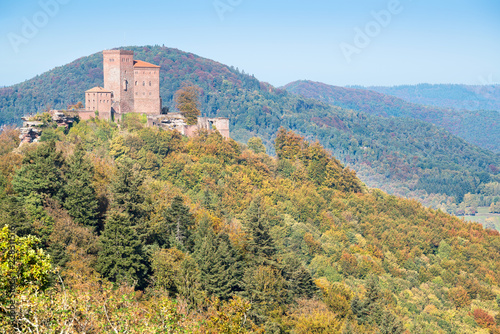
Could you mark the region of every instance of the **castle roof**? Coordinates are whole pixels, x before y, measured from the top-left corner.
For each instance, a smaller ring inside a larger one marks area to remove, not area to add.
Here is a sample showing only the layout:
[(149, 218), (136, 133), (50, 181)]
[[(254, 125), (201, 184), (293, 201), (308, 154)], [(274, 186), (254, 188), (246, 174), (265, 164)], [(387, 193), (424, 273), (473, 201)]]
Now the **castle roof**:
[(150, 63), (139, 60), (135, 60), (133, 61), (134, 67), (145, 68), (159, 68), (161, 67)]
[(111, 93), (111, 91), (107, 90), (102, 87), (97, 86), (97, 87), (92, 88), (86, 91), (87, 94), (87, 92), (96, 93)]

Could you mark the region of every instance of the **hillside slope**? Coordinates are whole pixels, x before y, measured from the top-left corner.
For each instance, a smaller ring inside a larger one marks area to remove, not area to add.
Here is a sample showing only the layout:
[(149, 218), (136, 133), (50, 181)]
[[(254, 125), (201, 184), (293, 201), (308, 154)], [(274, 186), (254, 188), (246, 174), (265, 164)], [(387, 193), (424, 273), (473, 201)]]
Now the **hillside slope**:
[[(500, 158), (492, 153), (478, 148), (438, 128), (423, 122), (409, 122), (403, 119), (377, 117), (336, 107), (311, 99), (306, 99), (273, 87), (235, 69), (201, 57), (174, 49), (156, 46), (127, 47), (135, 52), (135, 58), (160, 65), (160, 93), (165, 105), (172, 107), (172, 96), (185, 80), (202, 87), (202, 115), (230, 117), (231, 137), (241, 142), (245, 142), (254, 135), (261, 136), (271, 155), (273, 151), (272, 142), (280, 126), (285, 126), (312, 140), (318, 140), (338, 158), (358, 171), (369, 186), (380, 187), (389, 192), (425, 200), (429, 194), (441, 194), (438, 201), (448, 201), (450, 195), (460, 202), (467, 192), (477, 193), (482, 185), (495, 180), (500, 170)], [(61, 107), (81, 101), (85, 90), (102, 83), (102, 54), (94, 54), (40, 75), (23, 83), (0, 90), (0, 115), (2, 122), (16, 122), (19, 116), (28, 112), (35, 112), (48, 106)], [(436, 183), (436, 174), (441, 179)]]
[[(174, 332), (203, 333), (430, 333), (435, 332), (476, 333), (499, 332), (494, 317), (500, 310), (500, 234), (425, 207), (415, 201), (402, 199), (365, 187), (353, 173), (319, 145), (281, 128), (275, 138), (276, 159), (217, 134), (203, 132), (193, 138), (182, 138), (178, 133), (143, 127), (139, 117), (130, 116), (120, 126), (96, 119), (75, 124), (69, 131), (59, 127), (50, 141), (20, 147), (16, 131), (0, 133), (0, 224), (23, 237), (34, 234), (40, 241), (10, 237), (5, 227), (0, 232), (1, 267), (9, 269), (10, 261), (23, 261), (8, 257), (14, 252), (32, 251), (27, 264), (5, 272), (2, 288), (33, 267), (34, 275), (24, 275), (1, 301), (0, 324), (7, 332), (118, 332), (141, 333)], [(58, 267), (57, 279), (49, 280), (50, 266), (38, 267), (39, 247), (52, 255), (46, 262)], [(13, 321), (12, 313), (24, 321)], [(13, 250), (12, 244), (24, 245)]]
[(356, 88), (347, 88), (328, 85), (323, 83), (308, 81), (298, 81), (287, 84), (283, 88), (292, 93), (299, 94), (305, 97), (312, 98), (344, 108), (359, 111), (378, 116), (388, 116), (412, 118), (432, 123), (447, 130), (457, 136), (471, 143), (500, 154), (500, 132), (498, 128), (500, 124), (500, 111), (486, 111), (482, 110), (468, 111), (464, 110), (460, 111), (448, 108), (446, 109), (421, 105), (409, 102), (403, 98), (394, 97), (390, 95), (391, 91), (382, 89), (382, 93), (366, 89)]
[(438, 84), (430, 84), (404, 85), (388, 87), (378, 86), (358, 87), (397, 97), (405, 100), (414, 103), (442, 108), (451, 108), (459, 110), (465, 109), (470, 111), (479, 110), (500, 110), (500, 85), (486, 84), (487, 80), (485, 78), (485, 84), (479, 85)]

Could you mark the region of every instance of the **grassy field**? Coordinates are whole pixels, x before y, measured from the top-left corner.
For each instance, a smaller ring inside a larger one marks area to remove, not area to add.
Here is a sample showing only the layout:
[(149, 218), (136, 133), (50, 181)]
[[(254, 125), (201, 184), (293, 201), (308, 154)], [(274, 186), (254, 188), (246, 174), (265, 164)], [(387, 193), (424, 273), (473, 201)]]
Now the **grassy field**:
[(489, 207), (479, 207), (478, 209), (478, 213), (474, 216), (466, 216), (460, 217), (467, 221), (472, 221), (480, 223), (483, 225), (488, 221), (492, 221), (497, 231), (500, 231), (500, 214), (494, 214), (487, 212), (489, 211)]

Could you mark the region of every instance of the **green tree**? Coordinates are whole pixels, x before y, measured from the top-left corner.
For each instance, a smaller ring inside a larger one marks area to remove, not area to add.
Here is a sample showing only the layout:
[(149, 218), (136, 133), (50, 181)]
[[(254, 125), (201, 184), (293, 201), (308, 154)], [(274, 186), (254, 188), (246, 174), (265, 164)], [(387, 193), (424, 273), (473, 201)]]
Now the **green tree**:
[(145, 276), (147, 268), (145, 264), (145, 256), (142, 250), (142, 245), (135, 230), (131, 225), (128, 213), (112, 210), (108, 213), (103, 232), (100, 237), (100, 245), (101, 249), (98, 255), (96, 270), (111, 281), (117, 283), (126, 283), (138, 287), (145, 287)]
[(164, 247), (166, 245), (171, 245), (168, 247), (173, 247), (174, 243), (178, 245), (182, 248), (186, 247), (191, 248), (190, 241), (191, 228), (194, 222), (193, 216), (190, 212), (189, 207), (185, 206), (183, 202), (183, 198), (179, 196), (175, 196), (172, 203), (164, 212), (164, 221), (160, 226), (160, 228), (157, 234), (156, 240), (160, 247)]
[(285, 280), (287, 284), (287, 288), (290, 294), (294, 297), (312, 297), (316, 290), (313, 280), (311, 275), (302, 262), (294, 255), (290, 254), (282, 258), (280, 262), (280, 266), (282, 269), (282, 275)]
[(64, 198), (63, 186), (64, 180), (62, 170), (65, 162), (61, 152), (57, 150), (54, 140), (49, 142), (41, 144), (34, 150), (27, 152), (23, 160), (23, 165), (16, 173), (13, 179), (12, 184), (15, 191), (21, 196), (26, 197), (33, 195), (40, 197), (46, 195), (61, 200)]
[(39, 247), (40, 241), (35, 236), (20, 237), (11, 232), (7, 224), (0, 231), (0, 325), (7, 325), (9, 316), (14, 323), (10, 323), (9, 326), (15, 325), (17, 315), (16, 302), (21, 296), (26, 296), (45, 289), (49, 286), (50, 277), (53, 272), (51, 264), (50, 257)]
[(68, 166), (66, 174), (66, 183), (64, 186), (64, 191), (67, 195), (64, 203), (64, 207), (75, 221), (81, 224), (98, 229), (98, 209), (99, 205), (96, 193), (92, 181), (94, 172), (92, 163), (85, 157), (85, 152), (81, 144), (78, 144), (73, 155), (68, 160)]
[(131, 222), (135, 225), (145, 216), (144, 204), (144, 197), (141, 191), (141, 187), (145, 177), (140, 173), (140, 169), (139, 165), (134, 163), (132, 159), (124, 159), (117, 163), (117, 170), (110, 185), (113, 199), (111, 206), (116, 209), (123, 210), (128, 216)]
[(252, 257), (251, 260), (258, 264), (275, 264), (276, 247), (274, 241), (269, 232), (268, 222), (265, 221), (265, 208), (262, 202), (262, 198), (259, 196), (253, 200), (246, 212), (246, 216), (247, 224), (250, 236), (251, 237), (247, 248)]
[(262, 139), (258, 137), (253, 137), (249, 139), (247, 144), (249, 149), (258, 154), (259, 153), (266, 153), (266, 149), (262, 142)]
[(197, 117), (201, 114), (200, 110), (200, 106), (199, 97), (201, 91), (200, 87), (193, 85), (189, 83), (184, 83), (182, 87), (176, 92), (174, 96), (174, 100), (176, 107), (185, 118), (188, 125), (192, 125), (197, 123)]
[(194, 256), (200, 270), (200, 281), (209, 295), (214, 295), (226, 301), (235, 292), (240, 290), (241, 286), (241, 280), (243, 273), (242, 260), (237, 251), (233, 248), (227, 235), (224, 234), (216, 235), (206, 219), (203, 219), (197, 230), (195, 240), (195, 251)]

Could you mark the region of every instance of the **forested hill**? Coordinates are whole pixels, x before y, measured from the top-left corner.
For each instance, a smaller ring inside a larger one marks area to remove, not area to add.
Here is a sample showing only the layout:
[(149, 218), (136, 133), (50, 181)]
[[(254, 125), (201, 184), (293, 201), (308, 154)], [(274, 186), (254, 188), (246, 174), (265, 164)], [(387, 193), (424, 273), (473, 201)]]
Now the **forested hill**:
[(500, 233), (423, 206), (416, 201), (398, 198), (364, 186), (360, 180), (318, 143), (310, 143), (291, 131), (279, 128), (274, 145), (277, 158), (266, 155), (259, 138), (252, 138), (247, 147), (217, 133), (202, 132), (190, 139), (178, 133), (144, 126), (139, 115), (129, 114), (118, 124), (94, 119), (74, 124), (71, 129), (56, 128), (47, 117), (41, 143), (19, 145), (18, 131), (7, 129), (0, 134), (0, 292), (0, 328), (7, 333), (281, 333), (299, 334), (382, 333), (404, 334), (449, 333), (500, 333)]
[[(434, 126), (421, 122), (409, 122), (405, 119), (377, 117), (336, 107), (313, 99), (304, 98), (276, 88), (238, 70), (193, 54), (170, 48), (155, 46), (125, 47), (135, 52), (135, 58), (160, 65), (160, 93), (165, 105), (172, 106), (172, 96), (185, 80), (202, 87), (201, 107), (203, 115), (230, 117), (232, 138), (244, 143), (255, 134), (262, 138), (270, 153), (274, 153), (272, 143), (280, 126), (285, 126), (312, 140), (317, 140), (343, 162), (352, 166), (369, 186), (380, 187), (390, 192), (425, 200), (429, 194), (440, 194), (439, 201), (448, 201), (450, 195), (460, 202), (466, 193), (478, 193), (483, 185), (495, 181), (500, 170), (500, 159), (496, 155), (472, 145)], [(96, 85), (102, 85), (102, 54), (98, 53), (52, 70), (20, 84), (0, 89), (0, 119), (4, 124), (18, 121), (20, 116), (26, 113), (33, 113), (49, 107), (64, 107), (82, 100), (84, 91)]]
[[(447, 130), (471, 143), (500, 154), (500, 133), (498, 129), (500, 125), (500, 112), (500, 108), (492, 111), (478, 110), (471, 111), (439, 108), (408, 102), (404, 99), (384, 94), (390, 94), (389, 89), (381, 89), (382, 93), (366, 89), (356, 88), (348, 88), (329, 85), (323, 83), (308, 81), (295, 81), (283, 87), (289, 92), (312, 98), (344, 108), (359, 111), (378, 116), (388, 116), (412, 118), (432, 123)], [(418, 91), (405, 91), (408, 95), (421, 93)], [(396, 86), (394, 90), (402, 86)], [(413, 97), (407, 100), (415, 100)]]
[(397, 97), (413, 103), (438, 107), (443, 108), (453, 108), (459, 110), (463, 109), (472, 111), (477, 110), (495, 110), (500, 111), (500, 85), (496, 85), (492, 83), (487, 84), (493, 78), (483, 78), (480, 85), (437, 84), (404, 85), (387, 87), (380, 86), (358, 87)]

